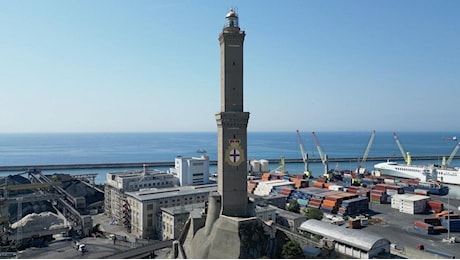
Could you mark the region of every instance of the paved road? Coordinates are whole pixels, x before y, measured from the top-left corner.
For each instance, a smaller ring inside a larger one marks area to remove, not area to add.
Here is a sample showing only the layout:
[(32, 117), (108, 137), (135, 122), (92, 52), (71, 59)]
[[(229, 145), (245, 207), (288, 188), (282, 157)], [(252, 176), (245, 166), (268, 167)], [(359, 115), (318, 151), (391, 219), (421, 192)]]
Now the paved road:
[(119, 246), (121, 245), (113, 245), (108, 239), (104, 238), (85, 238), (80, 241), (86, 245), (87, 251), (82, 254), (76, 250), (73, 246), (72, 241), (64, 241), (64, 240), (52, 243), (48, 247), (38, 248), (30, 248), (23, 251), (18, 254), (18, 258), (23, 259), (95, 259), (102, 258), (125, 251), (130, 249), (130, 248)]
[[(106, 238), (98, 238), (88, 237), (81, 240), (86, 246), (87, 252), (82, 254), (73, 247), (72, 241), (58, 241), (50, 243), (49, 247), (39, 248), (29, 248), (19, 254), (17, 258), (30, 259), (98, 259), (121, 253), (132, 249), (131, 247), (123, 246), (119, 244), (113, 246), (113, 242)], [(99, 214), (97, 215), (93, 215), (93, 224), (99, 224), (102, 231), (123, 236), (129, 237), (130, 234), (126, 233), (121, 226), (110, 224), (110, 220), (105, 214)]]
[[(379, 218), (383, 220), (384, 224), (372, 225), (367, 226), (362, 230), (381, 236), (402, 247), (416, 248), (418, 244), (423, 244), (427, 248), (433, 249), (454, 255), (456, 256), (456, 258), (460, 257), (460, 244), (451, 244), (443, 243), (442, 239), (447, 237), (447, 233), (442, 233), (438, 235), (424, 235), (413, 229), (413, 222), (416, 220), (421, 220), (425, 217), (432, 217), (434, 214), (418, 214), (414, 215), (401, 213), (396, 209), (391, 208), (391, 204), (372, 204), (371, 207), (377, 214), (372, 218)], [(451, 236), (455, 236), (460, 238), (460, 232), (455, 233), (451, 232)], [(451, 203), (460, 204), (460, 201), (456, 200), (455, 201), (451, 200)], [(432, 200), (439, 200), (435, 196)], [(453, 211), (457, 213), (459, 211)]]

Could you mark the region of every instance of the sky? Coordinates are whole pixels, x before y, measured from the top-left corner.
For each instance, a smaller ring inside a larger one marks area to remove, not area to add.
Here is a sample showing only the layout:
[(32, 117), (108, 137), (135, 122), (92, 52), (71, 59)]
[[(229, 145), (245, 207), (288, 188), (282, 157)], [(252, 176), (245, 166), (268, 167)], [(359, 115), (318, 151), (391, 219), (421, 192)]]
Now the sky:
[(251, 112), (247, 131), (371, 131), (460, 131), (460, 111), (458, 107), (460, 94), (460, 1), (450, 0), (323, 1), (317, 0), (264, 1), (166, 0), (161, 1), (79, 0), (40, 0), (0, 0), (0, 133), (83, 132), (154, 132), (217, 131), (215, 114), (220, 112), (220, 48), (218, 38), (225, 22), (225, 15), (232, 6), (238, 11), (240, 28), (246, 32), (244, 44), (244, 111)]

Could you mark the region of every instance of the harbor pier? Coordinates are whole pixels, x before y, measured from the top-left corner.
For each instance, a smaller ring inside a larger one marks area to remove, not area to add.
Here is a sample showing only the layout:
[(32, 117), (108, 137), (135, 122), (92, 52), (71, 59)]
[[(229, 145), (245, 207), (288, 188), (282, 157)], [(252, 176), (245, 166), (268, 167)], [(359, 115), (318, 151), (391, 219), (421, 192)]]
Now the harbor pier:
[[(51, 170), (80, 169), (92, 169), (115, 168), (142, 168), (144, 165), (150, 167), (175, 167), (175, 161), (168, 161), (166, 162), (136, 162), (114, 163), (97, 163), (75, 164), (62, 164), (30, 165), (22, 165), (0, 166), (0, 171), (26, 171), (30, 169)], [(386, 157), (382, 156), (380, 157), (368, 157), (366, 161), (379, 161), (383, 162), (388, 160), (393, 161), (404, 161), (403, 156), (396, 156)], [(412, 156), (412, 161), (423, 160), (430, 160), (437, 161), (441, 160), (443, 156), (435, 155), (429, 155), (427, 156)], [(342, 158), (328, 158), (328, 162), (356, 162), (362, 158), (344, 157)], [(285, 163), (301, 163), (304, 161), (300, 158), (285, 158)], [(322, 159), (318, 158), (309, 158), (308, 163), (320, 163)], [(280, 159), (266, 159), (271, 163), (280, 163)], [(211, 160), (209, 165), (217, 165), (217, 160)], [(460, 156), (455, 156), (454, 159), (460, 159)]]

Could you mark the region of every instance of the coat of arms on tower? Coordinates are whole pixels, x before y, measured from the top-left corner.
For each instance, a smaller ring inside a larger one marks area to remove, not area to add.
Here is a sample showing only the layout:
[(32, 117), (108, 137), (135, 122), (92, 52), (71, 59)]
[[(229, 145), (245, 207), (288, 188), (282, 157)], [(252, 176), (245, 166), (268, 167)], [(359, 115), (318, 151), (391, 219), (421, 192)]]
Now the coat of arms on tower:
[(240, 145), (241, 140), (239, 139), (230, 139), (229, 141), (229, 145), (227, 148), (225, 155), (225, 160), (229, 165), (233, 166), (237, 166), (241, 164), (245, 160), (244, 156), (244, 152)]

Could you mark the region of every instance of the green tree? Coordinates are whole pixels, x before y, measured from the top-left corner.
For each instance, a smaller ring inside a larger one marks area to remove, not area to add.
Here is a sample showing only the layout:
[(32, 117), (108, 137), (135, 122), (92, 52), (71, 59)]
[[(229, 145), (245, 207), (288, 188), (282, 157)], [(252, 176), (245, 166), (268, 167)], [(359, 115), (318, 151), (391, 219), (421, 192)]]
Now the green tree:
[(308, 207), (306, 210), (305, 215), (307, 218), (308, 219), (314, 219), (321, 220), (323, 218), (323, 214), (320, 210), (316, 208)]
[(291, 241), (289, 241), (283, 245), (282, 249), (281, 256), (283, 259), (295, 259), (304, 258), (303, 251), (298, 242), (290, 240)]
[(300, 206), (296, 200), (291, 200), (288, 205), (287, 210), (293, 212), (299, 213), (300, 211)]

